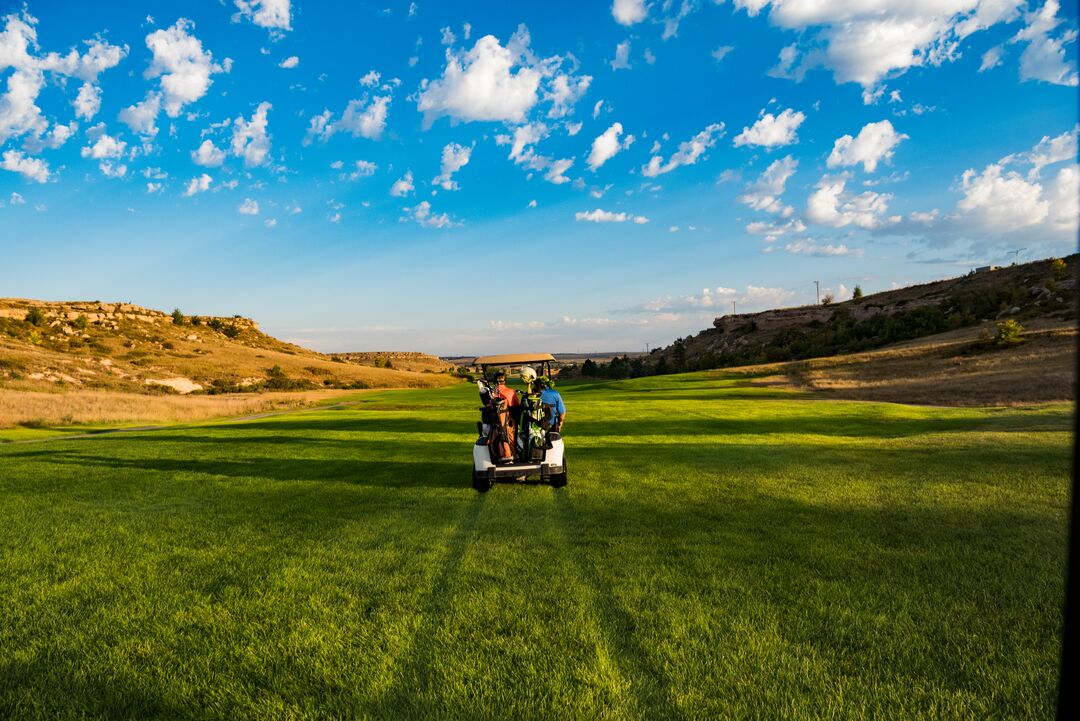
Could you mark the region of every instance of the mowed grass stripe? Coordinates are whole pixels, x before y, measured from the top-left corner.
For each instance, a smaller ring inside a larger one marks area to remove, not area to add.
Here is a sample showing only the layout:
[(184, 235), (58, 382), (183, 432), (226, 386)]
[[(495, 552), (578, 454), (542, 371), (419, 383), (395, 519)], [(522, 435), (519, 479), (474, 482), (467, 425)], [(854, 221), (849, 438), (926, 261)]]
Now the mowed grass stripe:
[(1061, 404), (1015, 409), (947, 409), (815, 400), (803, 394), (747, 387), (719, 372), (598, 384), (567, 384), (569, 488), (505, 484), (482, 496), (471, 490), (468, 476), (477, 402), (472, 387), (365, 394), (358, 406), (255, 420), (0, 448), (0, 634), (0, 716), (15, 718), (862, 718), (1046, 717), (1054, 704), (1062, 593), (1072, 409)]

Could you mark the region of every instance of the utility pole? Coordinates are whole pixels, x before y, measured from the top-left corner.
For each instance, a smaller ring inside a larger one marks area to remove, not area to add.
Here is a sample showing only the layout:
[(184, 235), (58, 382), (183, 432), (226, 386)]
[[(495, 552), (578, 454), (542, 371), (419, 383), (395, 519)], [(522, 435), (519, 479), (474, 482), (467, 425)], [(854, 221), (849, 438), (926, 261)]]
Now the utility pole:
[(645, 346), (645, 350), (647, 356), (649, 352), (649, 345), (646, 341)]
[(816, 304), (820, 304), (820, 284), (818, 280), (814, 280), (815, 286)]
[(733, 310), (732, 315), (734, 316), (736, 313), (736, 301), (733, 300), (732, 303), (732, 308)]
[(1017, 249), (1009, 252), (1013, 254), (1014, 258), (1013, 265), (1016, 265), (1018, 261), (1018, 254), (1023, 251), (1027, 249), (1025, 248), (1020, 248), (1022, 249)]

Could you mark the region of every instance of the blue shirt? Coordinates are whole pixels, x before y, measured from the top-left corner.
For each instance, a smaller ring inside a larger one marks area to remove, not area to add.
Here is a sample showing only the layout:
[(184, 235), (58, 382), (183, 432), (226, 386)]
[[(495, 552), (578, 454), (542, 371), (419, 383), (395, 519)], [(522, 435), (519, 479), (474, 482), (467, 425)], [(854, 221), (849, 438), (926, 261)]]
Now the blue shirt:
[(551, 406), (554, 412), (554, 416), (551, 423), (557, 423), (560, 416), (566, 413), (565, 405), (561, 396), (557, 391), (551, 388), (545, 388), (542, 392), (540, 398), (541, 405), (545, 408)]

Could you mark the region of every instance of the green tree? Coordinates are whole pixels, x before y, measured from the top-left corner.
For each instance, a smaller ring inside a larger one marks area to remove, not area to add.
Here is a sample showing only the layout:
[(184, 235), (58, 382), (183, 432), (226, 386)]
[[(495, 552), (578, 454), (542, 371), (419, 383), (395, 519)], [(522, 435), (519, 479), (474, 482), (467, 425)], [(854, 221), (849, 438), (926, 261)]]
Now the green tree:
[(40, 326), (44, 325), (46, 319), (44, 314), (40, 308), (36, 307), (31, 307), (27, 313), (24, 320), (32, 325), (40, 327)]
[(175, 308), (171, 315), (173, 324), (179, 326), (184, 324), (184, 316), (179, 308)]
[(1068, 268), (1066, 262), (1062, 259), (1056, 258), (1050, 263), (1054, 281), (1059, 281), (1064, 280), (1068, 275)]
[(996, 335), (994, 339), (996, 344), (1001, 345), (1014, 345), (1022, 342), (1023, 327), (1020, 323), (1012, 319), (1008, 319), (998, 323)]
[(852, 295), (853, 300), (859, 300), (863, 298), (863, 292), (860, 285), (855, 285), (853, 293), (853, 297)]
[(583, 377), (595, 377), (597, 374), (597, 365), (590, 357), (583, 362), (581, 369), (581, 373)]
[(834, 296), (831, 294), (825, 294), (821, 299), (821, 305), (826, 306), (831, 305), (834, 301)]

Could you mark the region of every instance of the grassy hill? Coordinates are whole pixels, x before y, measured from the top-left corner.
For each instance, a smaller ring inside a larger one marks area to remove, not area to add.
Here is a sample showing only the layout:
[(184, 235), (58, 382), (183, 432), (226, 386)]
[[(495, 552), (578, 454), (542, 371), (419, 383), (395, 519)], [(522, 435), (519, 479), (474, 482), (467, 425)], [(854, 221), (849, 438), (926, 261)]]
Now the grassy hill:
[(975, 718), (1041, 719), (1053, 716), (1063, 603), (1072, 417), (1071, 403), (1007, 409), (939, 408), (841, 401), (776, 387), (750, 387), (734, 373), (712, 372), (564, 385), (570, 486), (499, 485), (487, 495), (472, 492), (468, 471), (477, 401), (474, 387), (368, 392), (357, 406), (232, 423), (0, 447), (0, 670), (0, 718), (363, 718), (440, 719)]
[(711, 328), (655, 351), (641, 363), (642, 373), (669, 372), (799, 360), (861, 352), (950, 331), (975, 327), (991, 332), (999, 319), (1014, 319), (1025, 326), (1075, 328), (1077, 324), (1076, 305), (1078, 256), (1074, 254), (1056, 263), (1048, 259), (870, 295), (834, 303), (718, 317)]
[[(250, 387), (284, 390), (300, 389), (435, 386), (443, 382), (412, 371), (370, 367), (344, 361), (275, 339), (261, 332), (254, 321), (239, 316), (226, 318), (182, 316), (179, 324), (168, 314), (125, 304), (77, 303), (54, 303), (17, 299), (0, 299), (0, 381), (8, 388), (28, 390), (63, 384), (76, 387), (145, 392), (152, 385), (180, 392), (241, 390)], [(26, 319), (33, 310), (39, 314), (37, 322)], [(281, 372), (270, 373), (276, 365)]]

